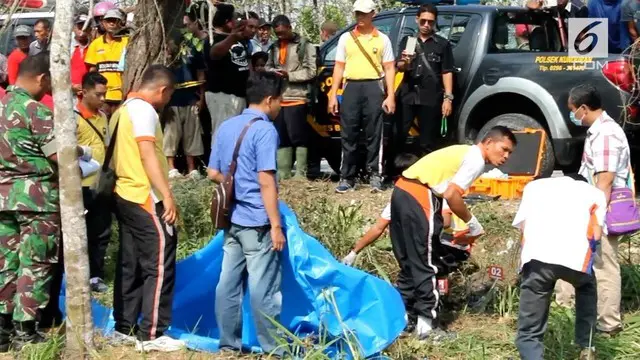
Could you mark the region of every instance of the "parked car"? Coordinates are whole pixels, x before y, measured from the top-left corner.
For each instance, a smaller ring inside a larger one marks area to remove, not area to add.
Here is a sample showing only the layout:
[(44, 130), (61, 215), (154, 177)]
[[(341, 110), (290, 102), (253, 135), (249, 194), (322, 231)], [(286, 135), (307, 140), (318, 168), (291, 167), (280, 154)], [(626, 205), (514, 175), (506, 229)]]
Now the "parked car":
[(15, 38), (13, 36), (13, 32), (18, 25), (26, 25), (33, 28), (38, 19), (48, 19), (53, 25), (55, 13), (51, 10), (47, 10), (43, 11), (28, 11), (30, 12), (18, 11), (13, 14), (8, 14), (0, 15), (0, 53), (7, 55), (11, 53), (16, 46)]

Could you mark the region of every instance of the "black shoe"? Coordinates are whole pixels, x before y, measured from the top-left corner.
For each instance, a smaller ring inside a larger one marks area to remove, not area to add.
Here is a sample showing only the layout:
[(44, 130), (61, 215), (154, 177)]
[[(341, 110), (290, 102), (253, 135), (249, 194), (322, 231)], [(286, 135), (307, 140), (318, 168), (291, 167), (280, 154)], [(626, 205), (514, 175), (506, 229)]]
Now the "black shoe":
[(15, 322), (15, 335), (13, 338), (11, 346), (12, 349), (17, 352), (21, 351), (24, 346), (31, 344), (35, 344), (42, 343), (47, 341), (43, 335), (36, 331), (36, 325), (35, 321), (28, 321), (24, 322)]
[(11, 344), (12, 339), (14, 335), (14, 326), (12, 320), (12, 314), (0, 314), (0, 353), (5, 353), (9, 351)]
[(381, 177), (376, 175), (372, 175), (370, 179), (370, 181), (371, 191), (374, 193), (383, 191), (383, 184), (382, 179)]

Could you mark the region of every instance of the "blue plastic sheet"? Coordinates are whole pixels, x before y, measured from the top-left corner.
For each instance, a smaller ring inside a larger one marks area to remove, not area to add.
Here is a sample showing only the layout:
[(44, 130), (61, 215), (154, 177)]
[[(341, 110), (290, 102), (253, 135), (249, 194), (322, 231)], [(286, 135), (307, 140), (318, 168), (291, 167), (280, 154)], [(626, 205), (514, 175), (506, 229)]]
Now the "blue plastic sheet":
[[(357, 338), (362, 356), (370, 357), (379, 353), (397, 338), (406, 325), (404, 315), (405, 309), (399, 293), (391, 284), (367, 273), (342, 264), (316, 240), (302, 231), (293, 212), (281, 201), (280, 206), (287, 242), (283, 264), (283, 282), (282, 286), (283, 302), (280, 322), (295, 334), (326, 333), (339, 338), (346, 332)], [(191, 349), (212, 352), (217, 351), (219, 333), (214, 311), (215, 291), (221, 269), (223, 236), (219, 232), (207, 246), (177, 264), (172, 323), (169, 333), (172, 337), (184, 340)], [(247, 295), (243, 307), (243, 345), (248, 349), (260, 352)], [(106, 335), (113, 331), (112, 310), (93, 302), (93, 315), (96, 326)], [(60, 302), (64, 312), (64, 295)]]

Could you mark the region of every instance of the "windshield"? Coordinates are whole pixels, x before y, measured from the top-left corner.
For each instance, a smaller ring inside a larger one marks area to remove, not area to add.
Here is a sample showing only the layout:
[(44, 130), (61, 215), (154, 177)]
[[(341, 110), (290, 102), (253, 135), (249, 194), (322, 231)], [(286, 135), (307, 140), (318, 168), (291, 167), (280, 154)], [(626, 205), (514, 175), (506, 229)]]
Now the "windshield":
[(490, 52), (556, 52), (564, 50), (562, 44), (559, 31), (556, 20), (548, 13), (541, 11), (514, 11), (510, 12), (504, 11), (497, 14), (494, 23), (491, 46)]

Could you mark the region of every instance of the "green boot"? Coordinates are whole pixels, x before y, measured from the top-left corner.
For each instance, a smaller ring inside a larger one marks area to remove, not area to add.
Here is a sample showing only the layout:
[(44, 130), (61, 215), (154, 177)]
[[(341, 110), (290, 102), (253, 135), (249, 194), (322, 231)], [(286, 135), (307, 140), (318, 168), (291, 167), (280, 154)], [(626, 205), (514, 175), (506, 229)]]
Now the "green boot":
[(291, 177), (292, 164), (293, 150), (291, 147), (284, 148), (278, 149), (277, 154), (277, 175), (279, 180), (283, 180), (287, 179)]
[(299, 147), (297, 148), (296, 149), (296, 171), (295, 178), (306, 178), (307, 168), (307, 154), (308, 152), (306, 147)]

